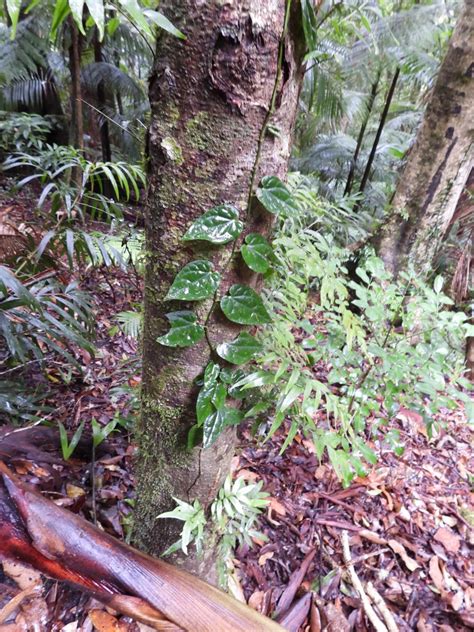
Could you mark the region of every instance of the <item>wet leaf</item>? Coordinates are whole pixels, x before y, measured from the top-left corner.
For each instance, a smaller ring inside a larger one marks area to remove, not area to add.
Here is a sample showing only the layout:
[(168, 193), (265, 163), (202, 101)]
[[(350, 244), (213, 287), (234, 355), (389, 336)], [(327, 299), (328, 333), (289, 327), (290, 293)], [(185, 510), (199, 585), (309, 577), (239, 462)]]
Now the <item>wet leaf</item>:
[(156, 339), (160, 344), (171, 347), (187, 347), (196, 343), (204, 337), (204, 330), (203, 326), (197, 323), (197, 315), (190, 311), (183, 310), (169, 313), (166, 316), (170, 323), (171, 327), (168, 333)]
[(196, 260), (186, 265), (176, 276), (166, 296), (166, 300), (176, 300), (193, 301), (202, 300), (210, 297), (215, 293), (220, 281), (220, 274), (214, 271), (212, 263), (206, 260)]
[(272, 250), (271, 246), (263, 236), (256, 233), (251, 233), (245, 237), (245, 242), (241, 248), (241, 253), (244, 260), (248, 267), (254, 271), (260, 273), (265, 273), (269, 268), (271, 264)]
[(220, 302), (221, 308), (226, 317), (233, 322), (246, 325), (252, 325), (263, 324), (271, 322), (271, 318), (264, 305), (262, 300), (256, 292), (248, 286), (236, 284), (231, 287), (227, 295), (222, 298)]
[(243, 229), (243, 224), (239, 219), (239, 213), (236, 208), (228, 204), (223, 204), (217, 206), (206, 212), (194, 222), (183, 237), (183, 241), (191, 241), (195, 240), (206, 241), (220, 245), (228, 243), (238, 237)]
[(262, 346), (253, 336), (246, 332), (242, 332), (237, 338), (230, 342), (225, 342), (219, 345), (216, 350), (219, 356), (231, 363), (236, 364), (244, 364), (250, 360), (261, 351)]
[(256, 196), (269, 213), (286, 216), (293, 214), (297, 209), (296, 203), (286, 185), (276, 176), (267, 176), (262, 179), (260, 187), (256, 190)]
[(223, 430), (227, 427), (233, 425), (237, 425), (243, 420), (243, 413), (237, 409), (225, 407), (216, 411), (207, 418), (204, 423), (203, 447), (206, 448), (213, 444)]

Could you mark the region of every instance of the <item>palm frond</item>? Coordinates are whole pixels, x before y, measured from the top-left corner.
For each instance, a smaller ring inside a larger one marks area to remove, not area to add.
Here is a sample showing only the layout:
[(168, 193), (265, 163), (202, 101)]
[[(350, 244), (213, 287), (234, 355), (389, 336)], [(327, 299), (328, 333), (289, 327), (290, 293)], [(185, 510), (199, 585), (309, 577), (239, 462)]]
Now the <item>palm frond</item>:
[(141, 103), (145, 98), (144, 90), (140, 84), (135, 81), (132, 77), (121, 70), (114, 65), (106, 62), (95, 62), (89, 64), (82, 69), (81, 76), (81, 80), (84, 88), (91, 94), (95, 95), (100, 84), (105, 92), (106, 99), (113, 101), (114, 95), (118, 93), (123, 97), (129, 97), (133, 103)]

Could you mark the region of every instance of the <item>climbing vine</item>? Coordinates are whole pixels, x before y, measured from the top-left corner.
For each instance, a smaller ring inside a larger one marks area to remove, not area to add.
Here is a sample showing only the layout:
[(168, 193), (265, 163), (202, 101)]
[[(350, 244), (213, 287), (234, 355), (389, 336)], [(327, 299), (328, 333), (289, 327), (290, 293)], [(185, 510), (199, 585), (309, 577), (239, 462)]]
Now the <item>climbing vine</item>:
[[(242, 377), (241, 371), (231, 369), (228, 365), (240, 366), (252, 360), (262, 349), (261, 344), (252, 334), (245, 330), (232, 340), (224, 341), (214, 348), (207, 334), (208, 323), (217, 305), (228, 320), (242, 326), (265, 325), (272, 320), (260, 295), (247, 284), (233, 284), (224, 295), (220, 297), (222, 274), (215, 270), (213, 263), (205, 258), (189, 262), (177, 273), (165, 298), (171, 301), (196, 302), (212, 299), (212, 303), (206, 317), (201, 322), (193, 310), (182, 310), (170, 312), (166, 316), (170, 324), (169, 331), (157, 339), (160, 344), (171, 347), (190, 347), (206, 337), (213, 359), (205, 368), (196, 402), (196, 422), (189, 431), (187, 447), (192, 448), (202, 440), (203, 447), (208, 447), (214, 442), (225, 427), (241, 423), (244, 413), (229, 404), (229, 399), (238, 399), (239, 393), (233, 384)], [(228, 264), (236, 251), (236, 241), (244, 230), (244, 224), (239, 217), (239, 211), (231, 204), (221, 204), (210, 209), (194, 221), (182, 238), (184, 242), (206, 241), (216, 246), (223, 246), (235, 242)], [(273, 252), (270, 243), (258, 232), (246, 235), (240, 247), (241, 257), (251, 271), (261, 274), (268, 272), (273, 263)], [(258, 200), (269, 213), (276, 214), (288, 211), (294, 202), (285, 184), (273, 175), (263, 178), (255, 194)]]

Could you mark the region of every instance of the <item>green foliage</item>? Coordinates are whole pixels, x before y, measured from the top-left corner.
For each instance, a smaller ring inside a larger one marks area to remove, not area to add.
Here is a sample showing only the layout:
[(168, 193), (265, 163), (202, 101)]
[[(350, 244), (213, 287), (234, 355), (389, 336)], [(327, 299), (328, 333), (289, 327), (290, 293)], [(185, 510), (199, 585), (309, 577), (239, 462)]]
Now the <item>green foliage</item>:
[(271, 319), (262, 300), (254, 290), (246, 285), (236, 284), (229, 289), (228, 294), (221, 299), (220, 304), (222, 310), (226, 317), (233, 322), (244, 325), (255, 325), (269, 323)]
[(67, 432), (62, 422), (59, 422), (60, 442), (63, 457), (66, 461), (70, 459), (78, 445), (83, 433), (85, 423), (83, 420), (74, 433), (70, 441), (68, 437)]
[(196, 343), (204, 337), (205, 332), (204, 327), (197, 323), (197, 316), (191, 311), (184, 310), (168, 313), (166, 316), (171, 326), (170, 331), (157, 339), (162, 345), (173, 347), (187, 347)]
[(249, 268), (258, 273), (266, 273), (270, 268), (272, 261), (272, 249), (270, 245), (264, 237), (257, 233), (251, 233), (246, 236), (244, 242), (245, 242), (241, 247), (241, 253), (245, 262)]
[(105, 441), (110, 434), (115, 431), (119, 421), (119, 417), (115, 417), (104, 426), (100, 424), (95, 418), (92, 418), (91, 422), (93, 442), (93, 447), (95, 448), (99, 446), (103, 441)]
[(166, 300), (196, 301), (205, 299), (213, 296), (220, 282), (220, 274), (214, 271), (213, 266), (209, 261), (203, 260), (197, 260), (186, 265), (176, 276), (166, 296)]
[[(83, 229), (88, 218), (111, 222), (122, 219), (121, 202), (139, 198), (140, 193), (139, 186), (145, 184), (145, 176), (140, 167), (122, 162), (87, 161), (74, 147), (46, 144), (27, 152), (16, 152), (7, 158), (2, 167), (6, 170), (25, 168), (33, 172), (19, 181), (18, 188), (37, 180), (43, 187), (37, 203), (39, 212), (49, 205), (49, 212), (43, 215), (43, 225), (46, 231), (35, 253), (37, 260), (52, 252), (56, 261), (58, 254), (65, 254), (71, 268), (75, 258), (89, 261), (95, 265), (125, 265), (125, 254), (123, 246), (113, 244), (112, 239), (97, 232), (89, 233)], [(70, 178), (71, 170), (76, 170), (80, 175), (79, 182)]]
[(244, 479), (240, 477), (233, 481), (229, 475), (211, 506), (211, 520), (206, 519), (205, 511), (197, 499), (192, 505), (181, 500), (174, 498), (177, 506), (174, 510), (160, 514), (159, 518), (177, 519), (184, 523), (180, 539), (169, 548), (164, 554), (167, 555), (180, 549), (187, 555), (191, 542), (199, 554), (202, 550), (205, 538), (218, 539), (220, 556), (220, 575), (221, 583), (225, 585), (225, 563), (234, 548), (239, 544), (245, 543), (249, 546), (253, 545), (252, 538), (266, 539), (264, 535), (255, 530), (255, 524), (261, 512), (268, 504), (268, 493), (261, 491), (263, 482), (246, 484)]
[[(442, 279), (438, 276), (432, 289), (411, 274), (404, 273), (394, 282), (378, 258), (370, 254), (357, 270), (358, 280), (352, 280), (345, 266), (349, 253), (310, 229), (295, 231), (284, 222), (274, 242), (277, 267), (267, 302), (272, 306), (272, 325), (264, 330), (262, 341), (265, 351), (257, 360), (259, 368), (236, 383), (244, 392), (254, 388), (254, 401), (260, 402), (246, 414), (252, 417), (262, 411), (273, 410), (266, 436), (271, 436), (287, 419), (291, 424), (283, 450), (300, 430), (313, 441), (319, 458), (326, 452), (336, 471), (345, 484), (366, 471), (366, 463), (374, 463), (375, 456), (370, 446), (372, 440), (382, 441), (398, 453), (403, 449), (400, 437), (390, 425), (401, 406), (421, 413), (430, 431), (441, 408), (453, 408), (459, 399), (472, 406), (462, 389), (468, 386), (463, 377), (463, 359), (461, 351), (464, 338), (473, 331), (464, 313), (454, 312), (452, 300), (442, 293)], [(308, 295), (316, 289), (320, 298), (317, 310), (321, 315), (314, 325), (307, 317)], [(316, 376), (313, 367), (321, 362), (329, 362), (330, 370), (326, 380)], [(300, 344), (294, 332), (305, 331), (306, 336)]]
[(35, 114), (18, 113), (4, 112), (0, 111), (0, 152), (5, 154), (15, 152), (27, 151), (33, 148), (40, 149), (45, 141), (47, 134), (54, 128), (51, 119)]
[(277, 176), (265, 176), (262, 180), (256, 192), (256, 196), (267, 211), (273, 214), (286, 216), (290, 215), (295, 209), (295, 202), (290, 192), (285, 184)]
[(42, 281), (33, 279), (25, 283), (21, 282), (9, 268), (0, 265), (0, 335), (5, 347), (4, 352), (11, 361), (25, 362), (33, 358), (40, 361), (44, 358), (46, 350), (57, 353), (76, 367), (78, 363), (70, 352), (70, 345), (77, 345), (92, 353), (94, 349), (88, 339), (91, 320), (91, 308), (84, 294), (78, 290), (75, 282), (63, 287), (49, 279)]
[(139, 336), (142, 328), (143, 320), (143, 315), (141, 311), (124, 311), (116, 314), (115, 318), (118, 323), (120, 328), (125, 335), (137, 339)]
[(241, 332), (237, 338), (232, 341), (222, 343), (217, 346), (216, 350), (219, 356), (225, 360), (233, 364), (245, 364), (255, 357), (262, 349), (261, 345), (255, 337), (246, 332)]
[(218, 245), (224, 245), (236, 239), (243, 230), (243, 225), (239, 218), (239, 213), (236, 208), (228, 204), (223, 204), (213, 208), (206, 212), (193, 223), (183, 237), (183, 241), (203, 240)]

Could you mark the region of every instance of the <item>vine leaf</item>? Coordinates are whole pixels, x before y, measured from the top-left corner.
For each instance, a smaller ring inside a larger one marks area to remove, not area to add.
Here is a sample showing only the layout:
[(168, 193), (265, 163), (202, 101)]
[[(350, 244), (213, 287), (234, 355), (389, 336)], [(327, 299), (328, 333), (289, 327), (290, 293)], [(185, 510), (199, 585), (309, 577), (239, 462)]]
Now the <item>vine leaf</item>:
[(273, 253), (272, 248), (265, 238), (261, 235), (257, 233), (252, 233), (246, 236), (245, 241), (241, 248), (241, 253), (244, 260), (248, 267), (252, 270), (259, 273), (264, 273), (269, 269), (271, 262), (271, 258)]
[(243, 229), (243, 224), (239, 219), (239, 211), (234, 207), (228, 204), (223, 204), (215, 207), (206, 212), (193, 223), (183, 237), (183, 241), (201, 240), (220, 245), (228, 243), (238, 237)]
[(287, 216), (293, 214), (297, 209), (297, 205), (291, 193), (285, 184), (277, 176), (265, 176), (261, 181), (261, 183), (256, 192), (256, 197), (266, 209), (268, 211), (273, 214)]
[(244, 285), (236, 284), (230, 288), (228, 294), (221, 299), (220, 304), (222, 310), (226, 317), (233, 322), (245, 325), (252, 325), (263, 324), (271, 322), (271, 318), (264, 305), (262, 300), (254, 290), (249, 287)]
[(214, 271), (212, 263), (206, 260), (197, 260), (188, 264), (181, 270), (177, 274), (169, 290), (165, 300), (176, 300), (195, 301), (205, 299), (211, 297), (217, 289), (220, 282), (220, 274)]
[(170, 323), (171, 327), (168, 333), (156, 339), (160, 344), (171, 347), (187, 347), (196, 343), (204, 337), (204, 327), (197, 323), (197, 316), (191, 311), (183, 310), (165, 314)]
[(213, 413), (215, 409), (223, 406), (227, 395), (227, 390), (224, 384), (219, 381), (220, 368), (218, 364), (210, 362), (207, 366), (204, 373), (204, 383), (198, 394), (196, 405), (196, 414), (198, 427), (202, 426), (206, 418)]
[(253, 336), (246, 332), (242, 332), (236, 339), (230, 342), (225, 342), (217, 346), (217, 352), (220, 357), (234, 364), (244, 364), (250, 360), (261, 351), (262, 346)]
[(212, 445), (225, 428), (232, 425), (237, 425), (243, 420), (243, 413), (235, 408), (223, 407), (213, 413), (205, 419), (203, 430), (203, 447), (206, 448)]

